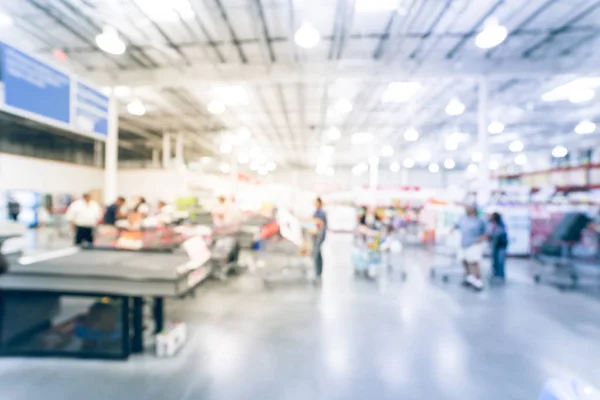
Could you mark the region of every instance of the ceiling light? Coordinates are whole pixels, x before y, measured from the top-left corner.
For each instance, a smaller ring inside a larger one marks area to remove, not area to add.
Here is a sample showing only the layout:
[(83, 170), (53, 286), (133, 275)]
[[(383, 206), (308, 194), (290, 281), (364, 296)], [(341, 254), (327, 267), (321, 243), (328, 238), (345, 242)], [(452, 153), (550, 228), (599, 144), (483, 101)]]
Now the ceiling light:
[(206, 165), (211, 163), (212, 162), (212, 158), (210, 157), (201, 157), (200, 160), (201, 164)]
[(389, 102), (402, 103), (407, 102), (413, 98), (416, 94), (422, 87), (421, 83), (417, 82), (391, 82), (388, 86), (382, 97), (382, 102)]
[(220, 166), (220, 170), (221, 172), (226, 174), (231, 172), (231, 168), (229, 164), (225, 163), (221, 163)]
[(357, 175), (361, 174), (365, 172), (369, 169), (368, 164), (364, 162), (361, 162), (353, 167), (352, 169), (352, 173), (355, 175)]
[(372, 141), (373, 137), (370, 133), (359, 132), (353, 134), (351, 139), (351, 143), (355, 145), (357, 145), (366, 144)]
[(573, 91), (573, 92), (569, 94), (568, 99), (571, 103), (576, 104), (586, 103), (587, 102), (591, 100), (595, 97), (595, 92), (593, 89), (589, 88), (581, 88), (581, 89)]
[(482, 153), (477, 151), (478, 152), (474, 152), (471, 156), (471, 160), (476, 163), (481, 162), (483, 158), (483, 154)]
[(250, 160), (249, 154), (245, 152), (241, 152), (243, 153), (238, 154), (237, 160), (239, 164), (247, 164)]
[(257, 171), (259, 169), (259, 165), (258, 163), (253, 161), (254, 162), (251, 162), (249, 166), (251, 171)]
[(552, 151), (552, 156), (556, 158), (561, 158), (565, 157), (568, 153), (568, 149), (566, 147), (559, 145), (560, 146), (556, 146)]
[(488, 127), (488, 132), (492, 134), (498, 134), (503, 132), (505, 128), (505, 126), (502, 122), (498, 121), (494, 121), (490, 123)]
[(330, 166), (325, 169), (325, 175), (327, 176), (331, 176), (335, 175), (335, 171), (333, 167)]
[(214, 96), (224, 105), (232, 106), (236, 106), (247, 105), (249, 102), (249, 96), (247, 90), (243, 86), (239, 85), (224, 85), (226, 86), (221, 86), (214, 89)]
[(143, 104), (140, 99), (136, 99), (128, 104), (127, 107), (128, 112), (133, 115), (140, 116), (144, 115), (146, 112), (145, 106)]
[(220, 145), (220, 151), (224, 154), (228, 154), (232, 152), (232, 150), (233, 150), (231, 145), (227, 143), (224, 143)]
[(328, 129), (326, 133), (327, 139), (333, 141), (339, 140), (341, 137), (341, 132), (338, 128), (334, 127)]
[(2, 12), (0, 12), (0, 27), (4, 27), (11, 26), (13, 23), (13, 19), (9, 15)]
[(524, 149), (524, 145), (521, 141), (517, 140), (514, 141), (509, 144), (509, 150), (512, 152), (519, 152), (523, 150)]
[(332, 155), (335, 151), (334, 147), (332, 146), (324, 146), (321, 151), (325, 155)]
[(118, 32), (115, 28), (110, 26), (105, 26), (102, 33), (97, 35), (95, 39), (97, 44), (99, 48), (105, 52), (110, 54), (117, 55), (123, 54), (126, 50), (126, 45), (119, 36)]
[(266, 175), (268, 172), (268, 171), (265, 166), (258, 168), (258, 174), (262, 176)]
[(225, 112), (225, 106), (222, 102), (218, 101), (212, 101), (207, 105), (207, 110), (212, 114), (217, 114), (215, 115), (221, 114)]
[(396, 10), (398, 6), (398, 0), (355, 0), (354, 7), (355, 5), (355, 10), (363, 12), (386, 12)]
[(243, 143), (250, 139), (252, 135), (251, 131), (246, 127), (241, 127), (237, 132), (237, 140), (241, 143)]
[(489, 160), (488, 166), (490, 170), (495, 170), (499, 169), (500, 166), (498, 161), (492, 160), (490, 162)]
[(403, 165), (404, 167), (409, 169), (414, 167), (415, 163), (411, 158), (408, 158), (404, 160)]
[(455, 161), (451, 159), (446, 159), (444, 162), (444, 167), (447, 169), (453, 169), (456, 165)]
[(508, 34), (508, 29), (504, 26), (499, 24), (498, 20), (492, 17), (487, 19), (484, 24), (483, 30), (476, 36), (475, 42), (477, 46), (482, 49), (489, 49), (497, 46), (503, 42), (506, 38)]
[(409, 128), (404, 134), (404, 136), (405, 140), (410, 142), (418, 140), (419, 136), (419, 132), (415, 129), (413, 128)]
[(381, 155), (385, 157), (389, 157), (393, 155), (394, 154), (394, 150), (392, 146), (388, 145), (386, 145), (382, 147), (381, 151)]
[(118, 86), (114, 87), (114, 94), (118, 97), (126, 97), (131, 95), (131, 89), (127, 86)]
[(431, 173), (435, 173), (439, 172), (439, 168), (440, 169), (438, 164), (437, 164), (434, 163), (429, 165), (428, 169)]
[(445, 149), (448, 151), (452, 151), (457, 150), (458, 146), (458, 144), (456, 141), (447, 139), (445, 142)]
[(309, 23), (305, 22), (296, 32), (294, 36), (296, 44), (301, 47), (306, 48), (312, 48), (316, 46), (321, 40), (321, 36), (319, 32)]
[(589, 120), (583, 120), (575, 127), (575, 131), (576, 133), (581, 135), (590, 134), (594, 133), (596, 129), (596, 125), (593, 121)]
[(400, 164), (397, 162), (392, 162), (390, 165), (390, 170), (393, 172), (398, 172), (400, 169)]
[(431, 153), (427, 150), (423, 150), (419, 152), (418, 152), (416, 157), (418, 162), (428, 162), (431, 158)]
[(346, 114), (351, 112), (353, 108), (352, 103), (347, 99), (343, 98), (341, 99), (340, 99), (335, 103), (334, 108), (336, 112), (342, 114)]
[(276, 167), (276, 163), (272, 161), (271, 161), (266, 164), (267, 171), (275, 171)]
[(475, 164), (469, 164), (467, 168), (467, 171), (470, 173), (474, 173), (478, 171), (478, 166)]
[(526, 154), (518, 154), (514, 159), (515, 164), (519, 165), (523, 165), (527, 163), (527, 157), (524, 155)]
[(453, 98), (447, 105), (445, 109), (446, 113), (451, 116), (457, 116), (463, 114), (465, 110), (465, 105), (458, 99), (457, 98)]

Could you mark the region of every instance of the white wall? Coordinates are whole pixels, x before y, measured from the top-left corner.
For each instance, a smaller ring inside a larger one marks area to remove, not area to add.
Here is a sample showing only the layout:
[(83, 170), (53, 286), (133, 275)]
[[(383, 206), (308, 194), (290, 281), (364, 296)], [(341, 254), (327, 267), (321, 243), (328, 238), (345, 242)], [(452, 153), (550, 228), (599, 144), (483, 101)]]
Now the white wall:
[(77, 195), (89, 191), (103, 188), (103, 171), (98, 168), (74, 164), (0, 153), (0, 189), (5, 190), (29, 190), (51, 194), (63, 193)]

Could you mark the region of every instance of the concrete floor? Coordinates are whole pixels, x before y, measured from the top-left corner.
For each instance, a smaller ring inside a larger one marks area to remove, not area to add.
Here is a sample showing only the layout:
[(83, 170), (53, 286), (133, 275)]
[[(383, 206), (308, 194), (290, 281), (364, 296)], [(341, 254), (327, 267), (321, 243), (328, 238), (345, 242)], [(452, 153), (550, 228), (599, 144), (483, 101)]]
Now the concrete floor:
[(429, 282), (427, 269), (433, 262), (432, 256), (420, 250), (406, 249), (402, 261), (407, 268), (408, 280), (402, 284), (397, 273), (373, 283), (353, 278), (350, 262), (348, 237), (330, 235), (325, 254), (327, 267), (322, 288), (316, 288), (300, 283), (281, 283), (266, 291), (258, 279), (250, 274), (232, 278), (226, 283), (210, 282), (200, 289), (197, 298), (170, 302), (168, 306), (169, 316), (187, 321), (190, 332), (189, 341), (178, 357), (161, 361), (149, 355), (134, 357), (127, 362), (109, 362), (41, 359), (0, 359), (0, 400), (73, 399), (157, 399), (420, 399), (535, 400), (545, 380), (554, 377), (581, 377), (600, 388), (600, 303), (597, 298), (575, 292), (562, 292), (553, 287), (532, 285), (522, 262), (511, 260), (508, 271), (511, 280), (506, 287), (491, 288), (476, 294), (453, 283)]

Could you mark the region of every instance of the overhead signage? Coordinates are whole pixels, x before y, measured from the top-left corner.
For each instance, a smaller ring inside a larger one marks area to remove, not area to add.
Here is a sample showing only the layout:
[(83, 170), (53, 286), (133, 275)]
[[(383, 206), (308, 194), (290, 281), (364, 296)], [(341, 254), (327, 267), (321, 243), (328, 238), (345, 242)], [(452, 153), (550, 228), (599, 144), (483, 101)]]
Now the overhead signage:
[(0, 42), (0, 110), (12, 113), (22, 117), (101, 140), (105, 139), (108, 133), (110, 99), (99, 90), (88, 84), (84, 83), (65, 72), (5, 43)]

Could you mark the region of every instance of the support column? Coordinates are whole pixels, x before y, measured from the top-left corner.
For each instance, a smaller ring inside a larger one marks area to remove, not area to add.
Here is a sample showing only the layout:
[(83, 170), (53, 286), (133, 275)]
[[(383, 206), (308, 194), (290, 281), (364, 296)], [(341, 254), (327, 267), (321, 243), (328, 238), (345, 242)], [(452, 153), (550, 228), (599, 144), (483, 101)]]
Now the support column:
[(155, 169), (156, 168), (160, 167), (160, 153), (158, 149), (153, 149), (152, 152), (152, 165)]
[(177, 167), (181, 167), (185, 164), (184, 159), (184, 134), (179, 132), (176, 136), (175, 141), (175, 163)]
[(97, 140), (95, 141), (94, 142), (94, 156), (93, 163), (94, 161), (94, 166), (101, 168), (102, 166), (102, 157), (103, 155), (102, 142)]
[(162, 154), (163, 168), (167, 169), (168, 168), (170, 167), (171, 161), (171, 134), (167, 133), (163, 134)]
[(369, 178), (370, 200), (371, 206), (377, 206), (377, 201), (376, 197), (377, 195), (377, 190), (379, 182), (379, 156), (371, 156), (369, 159)]
[(403, 186), (407, 186), (408, 184), (408, 179), (409, 169), (404, 167), (402, 167), (401, 172), (401, 185)]
[(105, 163), (104, 190), (103, 194), (105, 204), (111, 204), (117, 196), (117, 180), (118, 158), (118, 139), (119, 132), (118, 105), (117, 100), (113, 97), (111, 97), (109, 107), (109, 120), (108, 133), (105, 145)]
[(479, 165), (477, 187), (477, 201), (478, 205), (482, 206), (488, 203), (491, 197), (491, 188), (489, 164), (489, 144), (488, 121), (488, 110), (489, 90), (488, 81), (484, 76), (479, 79), (478, 92), (478, 131), (477, 150), (482, 154), (482, 160)]

